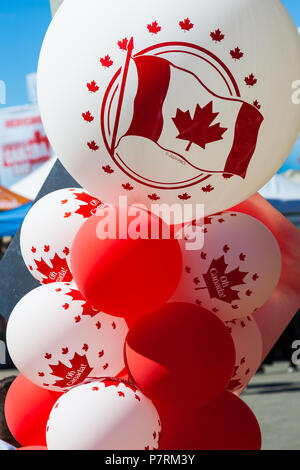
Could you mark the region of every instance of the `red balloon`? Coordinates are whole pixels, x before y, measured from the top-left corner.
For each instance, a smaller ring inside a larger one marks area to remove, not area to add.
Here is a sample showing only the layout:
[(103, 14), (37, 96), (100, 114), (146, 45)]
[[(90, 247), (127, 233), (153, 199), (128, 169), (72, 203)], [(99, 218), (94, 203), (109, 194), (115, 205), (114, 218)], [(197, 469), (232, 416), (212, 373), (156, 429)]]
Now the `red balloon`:
[[(178, 241), (172, 238), (164, 239), (143, 238), (134, 239), (130, 236), (126, 238), (112, 238), (116, 235), (122, 237), (120, 225), (118, 217), (121, 211), (116, 209), (117, 217), (112, 218), (116, 226), (116, 233), (105, 239), (99, 237), (99, 228), (105, 217), (96, 215), (90, 218), (81, 228), (75, 238), (71, 252), (71, 268), (75, 282), (82, 293), (89, 302), (104, 312), (112, 315), (125, 317), (129, 322), (141, 315), (155, 310), (165, 303), (173, 294), (179, 282), (182, 269), (182, 255)], [(144, 214), (144, 224), (142, 230), (150, 233), (151, 222), (158, 229), (165, 226), (162, 221), (146, 212)], [(128, 221), (124, 236), (131, 235), (131, 229), (136, 219), (128, 214)]]
[(177, 403), (181, 406), (188, 407), (198, 407), (213, 401), (224, 392), (232, 376), (235, 364), (235, 350), (232, 338), (226, 326), (212, 313), (196, 305), (184, 303), (168, 303), (154, 313), (143, 317), (129, 331), (125, 345), (125, 361), (132, 379), (143, 393), (155, 402), (164, 403)]
[[(260, 450), (261, 446), (261, 433), (259, 425), (255, 416), (248, 406), (238, 397), (230, 392), (226, 391), (215, 401), (205, 407), (194, 410), (187, 410), (168, 407), (158, 408), (162, 424), (162, 434), (160, 444), (160, 449), (165, 450)], [(193, 379), (189, 381), (191, 389), (193, 386)]]
[(62, 394), (43, 389), (35, 385), (22, 375), (19, 375), (11, 385), (7, 394), (5, 402), (5, 415), (8, 427), (16, 440), (23, 446), (46, 446), (46, 427), (49, 415), (55, 403)]
[(26, 447), (23, 447), (15, 450), (28, 451), (46, 451), (48, 450), (47, 447), (39, 446), (30, 446)]

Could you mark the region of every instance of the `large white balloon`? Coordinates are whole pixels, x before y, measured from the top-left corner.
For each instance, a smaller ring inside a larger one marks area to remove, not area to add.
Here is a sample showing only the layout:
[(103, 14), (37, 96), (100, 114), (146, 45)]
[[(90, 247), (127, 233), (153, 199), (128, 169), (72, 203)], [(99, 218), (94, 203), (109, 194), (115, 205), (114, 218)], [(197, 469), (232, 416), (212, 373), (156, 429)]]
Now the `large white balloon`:
[(47, 444), (49, 450), (158, 450), (161, 427), (159, 416), (152, 402), (133, 386), (125, 382), (114, 379), (101, 379), (103, 380), (76, 387), (59, 398), (50, 415), (47, 430)]
[(150, 207), (152, 203), (204, 203), (206, 213), (211, 214), (234, 206), (261, 188), (280, 167), (290, 152), (300, 130), (300, 115), (298, 107), (292, 102), (292, 84), (300, 75), (300, 43), (297, 29), (280, 1), (242, 0), (150, 0), (141, 2), (137, 0), (102, 2), (98, 0), (65, 0), (49, 28), (41, 51), (38, 74), (38, 95), (43, 122), (52, 145), (69, 172), (94, 195), (103, 197), (103, 202), (118, 203), (118, 195), (127, 195), (130, 203), (143, 203)]
[[(256, 219), (246, 214), (234, 212), (226, 212), (207, 217), (203, 224), (195, 225), (191, 224), (185, 228), (186, 238), (181, 240), (184, 267), (181, 280), (178, 287), (170, 301), (175, 302), (179, 301), (195, 303), (215, 313), (221, 320), (226, 321), (244, 317), (251, 314), (262, 306), (269, 298), (277, 286), (281, 272), (281, 253), (277, 242), (274, 236), (266, 226)], [(204, 244), (202, 249), (200, 242), (204, 236)]]
[(72, 281), (73, 277), (70, 270), (70, 252), (72, 244), (78, 230), (89, 217), (94, 214), (97, 208), (102, 203), (87, 192), (79, 188), (69, 188), (55, 191), (45, 196), (32, 206), (23, 223), (20, 236), (20, 241), (21, 251), (24, 261), (34, 278), (43, 284), (55, 282), (68, 282)]
[(100, 313), (85, 301), (74, 284), (64, 283), (52, 283), (33, 290), (20, 300), (14, 309), (10, 317), (7, 329), (7, 342), (9, 351), (13, 361), (17, 367), (29, 380), (46, 389), (57, 391), (67, 390), (71, 387), (90, 380), (108, 375), (116, 375), (124, 369), (123, 353), (124, 343), (128, 329), (125, 320)]

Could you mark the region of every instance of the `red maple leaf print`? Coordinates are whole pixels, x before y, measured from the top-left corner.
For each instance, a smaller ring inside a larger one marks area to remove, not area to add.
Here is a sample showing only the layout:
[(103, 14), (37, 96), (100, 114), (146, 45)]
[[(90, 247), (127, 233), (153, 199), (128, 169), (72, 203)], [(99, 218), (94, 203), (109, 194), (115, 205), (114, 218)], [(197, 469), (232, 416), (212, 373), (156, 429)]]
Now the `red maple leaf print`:
[(70, 350), (66, 347), (67, 348), (62, 348), (62, 353), (63, 355), (67, 355), (69, 351)]
[(52, 355), (48, 353), (46, 353), (44, 357), (45, 357), (46, 360), (48, 360), (52, 358)]
[(98, 322), (97, 321), (96, 326), (98, 330), (101, 329), (101, 324), (102, 323)]
[(207, 254), (203, 252), (201, 252), (201, 258), (204, 260), (208, 259), (207, 258)]
[(232, 392), (239, 389), (241, 386), (242, 385), (241, 380), (237, 379), (235, 380), (231, 380), (228, 385), (227, 388), (227, 390)]
[(185, 201), (183, 200), (187, 200), (191, 199), (191, 196), (186, 193), (183, 194), (178, 196), (179, 199)]
[(75, 194), (77, 200), (83, 202), (84, 204), (79, 207), (80, 208), (75, 211), (75, 214), (79, 214), (80, 215), (84, 218), (86, 219), (95, 214), (97, 208), (101, 205), (101, 201), (100, 201), (92, 196), (84, 192), (81, 193), (74, 193), (74, 196)]
[(87, 82), (87, 87), (90, 92), (95, 93), (98, 91), (99, 91), (99, 87), (94, 80), (92, 82), (88, 83)]
[(193, 22), (192, 24), (189, 18), (188, 18), (184, 19), (185, 20), (179, 22), (179, 24), (182, 30), (186, 32), (186, 31), (190, 31), (194, 26)]
[(222, 224), (223, 222), (224, 224), (225, 220), (221, 218), (221, 219), (218, 220), (218, 223)]
[(86, 344), (85, 343), (82, 349), (83, 351), (87, 352), (89, 348), (90, 347)]
[(209, 184), (209, 185), (206, 186), (201, 188), (204, 193), (208, 193), (212, 192), (215, 188)]
[(95, 151), (96, 151), (100, 148), (99, 147), (96, 143), (95, 141), (90, 141), (92, 142), (88, 142), (87, 144), (90, 150)]
[(112, 327), (115, 331), (116, 329), (116, 324), (114, 321), (112, 324)]
[(64, 205), (69, 201), (66, 199), (64, 200), (63, 201), (62, 199), (61, 204)]
[(89, 316), (92, 318), (98, 314), (100, 310), (95, 309), (82, 295), (79, 290), (71, 289), (66, 295), (71, 297), (73, 301), (77, 301), (84, 302), (82, 306), (83, 311), (82, 314), (84, 316)]
[(186, 273), (190, 274), (191, 272), (191, 268), (187, 266), (185, 269), (186, 271)]
[(80, 323), (81, 322), (81, 318), (82, 317), (78, 316), (73, 319), (75, 319), (75, 323)]
[(120, 49), (126, 51), (127, 49), (128, 44), (128, 40), (129, 39), (125, 38), (123, 39), (119, 41), (118, 40), (118, 45)]
[(258, 100), (256, 100), (253, 102), (253, 106), (254, 106), (258, 109), (260, 110), (261, 109), (261, 105)]
[(52, 375), (61, 379), (57, 381), (53, 385), (58, 387), (63, 388), (74, 386), (84, 381), (89, 375), (93, 370), (90, 366), (87, 359), (86, 355), (81, 356), (77, 353), (75, 353), (74, 358), (70, 360), (71, 368), (61, 362), (56, 365), (49, 365)]
[(223, 248), (224, 253), (229, 253), (227, 252), (231, 250), (230, 249), (228, 245), (225, 245)]
[(68, 303), (65, 303), (63, 306), (64, 309), (67, 310), (68, 310), (70, 306), (69, 305)]
[(258, 274), (256, 274), (258, 273), (254, 274), (252, 278), (254, 280), (252, 281), (257, 281), (259, 278)]
[(148, 24), (147, 27), (149, 32), (153, 34), (156, 34), (161, 31), (162, 27), (158, 25), (157, 21), (153, 21), (152, 24)]
[(105, 165), (107, 166), (103, 166), (102, 168), (105, 173), (110, 174), (114, 173), (114, 170), (109, 166), (111, 165)]
[(238, 305), (232, 305), (232, 309), (236, 310), (240, 308), (239, 307)]
[(200, 281), (198, 277), (196, 277), (196, 279), (195, 277), (193, 281), (195, 285), (199, 285), (200, 283)]
[(246, 292), (246, 296), (250, 297), (253, 293), (252, 292), (251, 290), (247, 290)]
[(202, 108), (199, 104), (197, 104), (193, 119), (191, 116), (190, 111), (183, 112), (181, 109), (177, 109), (176, 117), (172, 119), (179, 132), (178, 139), (189, 141), (186, 151), (189, 151), (192, 145), (195, 144), (205, 149), (207, 144), (215, 142), (223, 139), (223, 135), (227, 130), (227, 128), (222, 128), (219, 123), (211, 125), (220, 113), (213, 113), (213, 101), (212, 101)]
[(42, 258), (40, 261), (35, 260), (36, 268), (45, 278), (41, 281), (42, 284), (46, 284), (54, 282), (67, 282), (72, 281), (73, 277), (68, 266), (67, 262), (65, 258), (60, 258), (56, 253), (53, 258), (49, 260), (52, 266), (48, 265)]
[(43, 377), (46, 375), (44, 373), (40, 372), (38, 374), (39, 377)]
[(210, 33), (210, 35), (213, 41), (217, 42), (221, 42), (225, 37), (224, 33), (223, 35), (220, 29), (218, 29), (216, 30), (215, 31)]
[(247, 77), (244, 78), (245, 82), (249, 87), (253, 87), (257, 82), (258, 81), (255, 77), (253, 73), (252, 73)]
[(246, 363), (246, 359), (244, 356), (241, 360), (240, 364), (242, 365)]
[(124, 184), (122, 185), (123, 189), (125, 189), (127, 191), (132, 191), (134, 189), (132, 185), (129, 183)]
[(71, 212), (67, 212), (64, 214), (64, 218), (70, 218), (72, 214)]
[(68, 247), (65, 247), (63, 251), (63, 252), (67, 257), (69, 255), (70, 251)]
[(95, 387), (92, 388), (92, 391), (99, 391), (99, 388), (95, 386)]
[(35, 254), (37, 250), (35, 249), (37, 248), (33, 247), (31, 248), (31, 252)]
[(104, 58), (100, 58), (100, 62), (103, 67), (108, 68), (112, 66), (113, 65), (113, 61), (111, 59), (109, 55), (106, 55)]
[(98, 357), (101, 358), (104, 356), (104, 350), (103, 350), (98, 353)]
[(220, 311), (216, 308), (213, 308), (212, 311), (213, 313), (217, 313)]
[(109, 367), (109, 365), (107, 362), (103, 367), (104, 371), (105, 370)]
[(118, 394), (120, 397), (125, 397), (125, 394), (123, 392), (119, 391)]
[(248, 273), (244, 272), (241, 272), (239, 268), (236, 269), (230, 272), (226, 272), (228, 266), (225, 262), (225, 258), (223, 254), (223, 256), (216, 260), (214, 258), (209, 268), (207, 273), (203, 275), (204, 280), (209, 292), (211, 298), (215, 298), (227, 303), (231, 304), (235, 300), (240, 300), (239, 293), (237, 290), (232, 289), (233, 287), (238, 286), (245, 284), (244, 280)]
[(88, 112), (82, 113), (82, 115), (83, 119), (88, 122), (90, 123), (90, 122), (94, 121), (94, 118), (90, 112), (91, 111), (86, 111)]
[(151, 195), (148, 195), (148, 198), (153, 201), (157, 201), (160, 200), (160, 197), (155, 193)]
[(139, 401), (140, 402), (141, 401), (140, 397), (136, 394), (135, 395), (135, 399)]
[(240, 323), (241, 328), (245, 328), (246, 326), (245, 322), (241, 321), (241, 325)]
[(240, 60), (244, 55), (244, 53), (239, 49), (241, 48), (237, 47), (236, 48), (230, 51), (230, 56), (231, 54), (232, 58), (236, 60)]
[(33, 271), (33, 267), (31, 266), (29, 266), (30, 271)]
[(50, 251), (50, 246), (49, 245), (45, 245), (44, 248), (44, 252), (47, 253)]
[(242, 253), (241, 253), (239, 257), (239, 258), (241, 261), (245, 261), (246, 257), (246, 255)]

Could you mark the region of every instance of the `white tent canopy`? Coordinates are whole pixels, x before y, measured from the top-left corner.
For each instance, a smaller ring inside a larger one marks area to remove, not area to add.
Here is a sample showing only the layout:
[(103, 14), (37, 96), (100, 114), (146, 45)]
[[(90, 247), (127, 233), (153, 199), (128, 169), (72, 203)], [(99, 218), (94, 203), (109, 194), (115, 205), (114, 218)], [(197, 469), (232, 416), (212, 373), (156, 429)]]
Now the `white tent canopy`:
[(52, 158), (29, 175), (21, 180), (17, 183), (10, 187), (10, 190), (28, 199), (33, 200), (35, 199), (48, 176), (57, 158)]

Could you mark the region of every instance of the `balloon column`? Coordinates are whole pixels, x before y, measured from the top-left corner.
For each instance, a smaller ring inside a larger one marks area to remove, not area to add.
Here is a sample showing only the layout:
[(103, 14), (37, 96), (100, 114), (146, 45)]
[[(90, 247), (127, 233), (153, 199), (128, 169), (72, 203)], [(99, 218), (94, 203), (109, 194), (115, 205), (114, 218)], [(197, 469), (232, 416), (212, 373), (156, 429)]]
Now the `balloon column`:
[[(279, 1), (246, 0), (242, 2), (217, 0), (206, 2), (173, 0), (144, 2), (134, 0), (109, 2), (65, 0), (47, 32), (41, 53), (38, 74), (38, 94), (43, 121), (51, 143), (67, 169), (85, 189), (72, 188), (55, 191), (37, 202), (28, 214), (21, 230), (21, 248), (25, 264), (41, 285), (17, 302), (8, 323), (7, 336), (10, 355), (22, 374), (9, 391), (6, 404), (7, 421), (13, 435), (25, 447), (82, 450), (114, 450), (261, 449), (261, 430), (253, 413), (239, 396), (263, 360), (263, 340), (258, 322), (260, 310), (276, 289), (281, 273), (282, 254), (277, 242), (278, 234), (268, 228), (262, 219), (230, 208), (252, 195), (280, 168), (300, 130), (300, 115), (291, 100), (291, 83), (300, 72), (298, 32)], [(193, 213), (198, 204), (204, 204), (204, 221)], [(22, 387), (26, 399), (19, 399)]]

